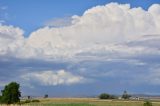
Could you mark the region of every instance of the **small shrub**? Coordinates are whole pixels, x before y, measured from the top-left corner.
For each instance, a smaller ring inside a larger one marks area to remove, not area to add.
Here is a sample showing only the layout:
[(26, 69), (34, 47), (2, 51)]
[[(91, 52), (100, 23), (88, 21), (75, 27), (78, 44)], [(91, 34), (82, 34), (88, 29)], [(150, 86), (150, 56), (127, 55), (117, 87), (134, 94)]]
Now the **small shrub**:
[(32, 101), (30, 100), (25, 100), (24, 103), (30, 103)]
[(33, 102), (40, 102), (40, 100), (35, 99), (33, 100), (31, 101)]
[(152, 106), (152, 103), (150, 101), (146, 101), (143, 105), (144, 106)]

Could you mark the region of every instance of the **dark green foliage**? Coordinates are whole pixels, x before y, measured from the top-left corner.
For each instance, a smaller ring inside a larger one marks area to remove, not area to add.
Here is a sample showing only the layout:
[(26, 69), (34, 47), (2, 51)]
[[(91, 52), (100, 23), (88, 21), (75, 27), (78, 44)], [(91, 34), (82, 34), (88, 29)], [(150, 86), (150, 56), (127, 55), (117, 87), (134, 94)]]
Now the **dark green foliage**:
[(0, 96), (0, 104), (1, 102), (2, 96)]
[(25, 103), (30, 103), (32, 101), (30, 100), (25, 100), (24, 104)]
[(5, 86), (4, 90), (0, 91), (2, 92), (1, 103), (10, 104), (18, 103), (20, 100), (20, 98), (18, 98), (22, 95), (21, 94), (19, 90), (20, 85), (19, 84), (15, 82), (13, 82), (9, 83), (9, 84)]
[(117, 98), (113, 95), (107, 94), (108, 93), (103, 93), (101, 94), (100, 94), (99, 98), (102, 99), (114, 99)]
[(127, 91), (124, 91), (123, 95), (122, 96), (123, 99), (128, 99), (132, 96), (128, 94)]
[(152, 106), (152, 103), (149, 101), (144, 101), (146, 102), (142, 105), (145, 106)]
[(39, 102), (41, 101), (37, 99), (33, 99), (35, 100), (32, 100), (32, 102)]
[(99, 98), (102, 99), (109, 99), (109, 94), (103, 93), (101, 94), (100, 94)]

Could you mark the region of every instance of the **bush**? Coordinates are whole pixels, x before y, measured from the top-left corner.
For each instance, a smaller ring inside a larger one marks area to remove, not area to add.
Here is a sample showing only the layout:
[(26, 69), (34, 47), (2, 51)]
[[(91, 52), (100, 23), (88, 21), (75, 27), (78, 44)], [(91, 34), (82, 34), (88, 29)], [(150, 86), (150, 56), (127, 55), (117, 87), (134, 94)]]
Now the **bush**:
[(40, 102), (40, 100), (34, 99), (36, 100), (32, 100), (32, 102)]
[(107, 94), (108, 93), (103, 93), (101, 94), (100, 94), (99, 98), (102, 99), (114, 99), (117, 98), (113, 95)]
[(32, 101), (30, 100), (25, 100), (24, 103), (30, 103)]
[(146, 101), (143, 105), (144, 106), (152, 106), (152, 103), (150, 101)]

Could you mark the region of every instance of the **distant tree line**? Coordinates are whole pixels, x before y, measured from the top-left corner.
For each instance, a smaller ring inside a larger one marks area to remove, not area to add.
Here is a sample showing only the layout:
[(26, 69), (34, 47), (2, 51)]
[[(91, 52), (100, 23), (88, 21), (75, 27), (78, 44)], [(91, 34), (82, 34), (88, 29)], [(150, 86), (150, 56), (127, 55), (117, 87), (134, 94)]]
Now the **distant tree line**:
[[(117, 96), (106, 93), (103, 93), (99, 95), (99, 98), (102, 99), (117, 99), (118, 97)], [(132, 96), (128, 94), (127, 91), (124, 91), (121, 98), (124, 99), (128, 99)]]

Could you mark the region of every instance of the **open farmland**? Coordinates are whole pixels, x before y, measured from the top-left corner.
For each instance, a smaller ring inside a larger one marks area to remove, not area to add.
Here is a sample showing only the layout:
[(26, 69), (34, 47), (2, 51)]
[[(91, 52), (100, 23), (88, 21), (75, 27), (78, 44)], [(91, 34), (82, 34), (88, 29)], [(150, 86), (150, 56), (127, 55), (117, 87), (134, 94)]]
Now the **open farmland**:
[[(32, 106), (37, 106), (35, 105), (39, 106), (37, 105), (42, 106), (143, 106), (144, 101), (131, 101), (115, 100), (100, 100), (96, 98), (50, 98), (46, 99), (40, 99), (41, 102), (39, 103), (32, 103), (27, 105)], [(152, 101), (153, 106), (160, 106), (160, 101)]]

